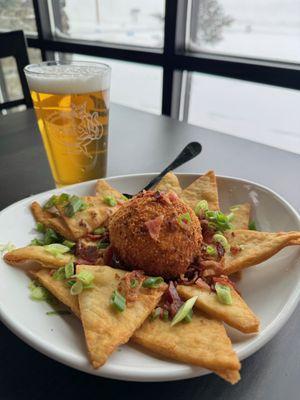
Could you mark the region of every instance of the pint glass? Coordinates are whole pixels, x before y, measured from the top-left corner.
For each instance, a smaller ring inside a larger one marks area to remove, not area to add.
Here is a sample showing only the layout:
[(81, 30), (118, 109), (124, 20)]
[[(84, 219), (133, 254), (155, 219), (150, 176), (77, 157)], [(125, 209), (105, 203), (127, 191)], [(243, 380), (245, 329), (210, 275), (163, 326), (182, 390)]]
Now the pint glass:
[(25, 71), (44, 145), (55, 182), (58, 187), (97, 178), (104, 177), (106, 173), (108, 132), (110, 72), (110, 67), (104, 64), (89, 62), (61, 62), (51, 61), (26, 66)]

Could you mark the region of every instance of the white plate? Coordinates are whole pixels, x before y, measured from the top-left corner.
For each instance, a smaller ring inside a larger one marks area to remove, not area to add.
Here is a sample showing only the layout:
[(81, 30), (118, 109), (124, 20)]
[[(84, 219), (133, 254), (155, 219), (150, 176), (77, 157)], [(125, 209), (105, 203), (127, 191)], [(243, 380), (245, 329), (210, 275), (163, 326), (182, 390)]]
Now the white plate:
[[(125, 345), (113, 354), (102, 368), (95, 370), (91, 367), (88, 360), (81, 326), (79, 321), (73, 316), (47, 316), (46, 313), (50, 308), (47, 304), (34, 302), (29, 299), (28, 284), (29, 280), (23, 272), (6, 264), (0, 259), (0, 316), (5, 325), (28, 344), (44, 354), (64, 364), (91, 374), (117, 379), (137, 381), (162, 381), (184, 379), (207, 374), (207, 370), (155, 357), (136, 346)], [(269, 260), (256, 267), (250, 268), (244, 272), (243, 277), (238, 286), (247, 302), (261, 320), (261, 329), (259, 335), (246, 335), (232, 329), (228, 330), (236, 351), (241, 360), (251, 355), (271, 339), (287, 321), (298, 303), (300, 295), (300, 271), (299, 248), (294, 246), (285, 249)], [(300, 220), (295, 210), (282, 198), (267, 188), (257, 184), (239, 179), (224, 177), (218, 177), (218, 183), (221, 206), (225, 212), (231, 205), (248, 201), (252, 204), (253, 217), (258, 223), (259, 229), (267, 231), (279, 231), (300, 230)], [(34, 200), (42, 202), (52, 194), (63, 191), (80, 195), (93, 194), (94, 181), (71, 186), (62, 190), (54, 190), (30, 197), (12, 205), (0, 213), (0, 243), (12, 242), (18, 247), (27, 245), (36, 234), (34, 230), (34, 221), (29, 210), (30, 203)], [(154, 174), (118, 176), (106, 180), (122, 192), (135, 193), (149, 181)], [(194, 174), (178, 174), (183, 188), (198, 176)]]

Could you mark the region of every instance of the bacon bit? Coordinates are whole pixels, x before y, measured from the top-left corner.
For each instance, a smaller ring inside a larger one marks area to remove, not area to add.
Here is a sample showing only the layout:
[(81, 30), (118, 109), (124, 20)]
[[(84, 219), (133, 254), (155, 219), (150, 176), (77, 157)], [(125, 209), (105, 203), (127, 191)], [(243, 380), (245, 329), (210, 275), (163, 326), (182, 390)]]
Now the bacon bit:
[(199, 278), (195, 281), (195, 285), (199, 286), (198, 287), (202, 289), (211, 291), (211, 288), (203, 279)]
[[(143, 271), (137, 270), (133, 271), (125, 274), (123, 278), (121, 280), (118, 287), (119, 292), (126, 298), (126, 302), (129, 303), (135, 301), (137, 298), (141, 287), (145, 277)], [(131, 283), (134, 278), (137, 282), (137, 286), (133, 288), (131, 287)]]
[(79, 257), (79, 258), (76, 259), (76, 265), (95, 265), (97, 261), (93, 261), (93, 262)]
[(209, 224), (209, 223), (210, 222), (205, 219), (201, 219), (200, 221), (202, 233), (203, 238), (203, 242), (204, 242), (207, 244), (211, 244), (213, 241), (213, 236), (216, 232), (216, 230), (212, 228)]
[(173, 281), (170, 281), (167, 289), (163, 297), (163, 308), (169, 312), (169, 317), (172, 318), (174, 317), (179, 309), (183, 303), (176, 289), (175, 285)]
[(99, 257), (100, 257), (101, 253), (98, 248), (96, 244), (90, 242), (86, 239), (84, 238), (80, 238), (82, 239), (79, 239), (76, 245), (75, 254), (79, 259), (87, 260), (88, 264), (92, 264), (96, 262)]
[(103, 235), (95, 234), (87, 234), (85, 237), (85, 238), (90, 240), (93, 241), (97, 241), (102, 238)]
[(146, 222), (145, 223), (145, 224), (152, 239), (156, 240), (157, 241), (159, 237), (159, 232), (160, 234), (161, 227), (164, 217), (165, 216), (161, 215), (159, 216)]
[(84, 220), (80, 220), (79, 222), (79, 226), (82, 227), (87, 228), (87, 224), (86, 223)]
[(221, 243), (220, 242), (216, 242), (215, 245), (217, 252), (219, 261), (225, 254), (225, 250)]
[(236, 246), (231, 246), (230, 248), (230, 252), (232, 255), (236, 255), (242, 250), (240, 246), (234, 245)]
[(169, 199), (172, 203), (176, 202), (178, 199), (178, 197), (176, 193), (172, 191), (167, 194), (167, 195)]

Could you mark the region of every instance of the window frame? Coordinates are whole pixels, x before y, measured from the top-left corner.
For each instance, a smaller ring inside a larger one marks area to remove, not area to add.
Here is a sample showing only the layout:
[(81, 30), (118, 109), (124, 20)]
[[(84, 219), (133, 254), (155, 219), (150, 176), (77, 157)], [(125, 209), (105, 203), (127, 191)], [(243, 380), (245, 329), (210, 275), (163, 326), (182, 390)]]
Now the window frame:
[(74, 39), (57, 38), (52, 36), (51, 25), (51, 16), (49, 10), (50, 1), (55, 14), (59, 0), (51, 0), (45, 1), (33, 0), (38, 36), (27, 35), (27, 42), (29, 47), (41, 49), (42, 60), (54, 59), (54, 52), (61, 52), (74, 53), (158, 66), (162, 67), (163, 71), (162, 106), (162, 114), (171, 116), (179, 119), (183, 71), (198, 72), (259, 83), (300, 90), (300, 64), (264, 60), (244, 57), (226, 56), (202, 52), (196, 53), (185, 50), (186, 34), (186, 24), (188, 11), (191, 0), (165, 0), (164, 49), (156, 49), (143, 47), (120, 45), (91, 41), (85, 41)]

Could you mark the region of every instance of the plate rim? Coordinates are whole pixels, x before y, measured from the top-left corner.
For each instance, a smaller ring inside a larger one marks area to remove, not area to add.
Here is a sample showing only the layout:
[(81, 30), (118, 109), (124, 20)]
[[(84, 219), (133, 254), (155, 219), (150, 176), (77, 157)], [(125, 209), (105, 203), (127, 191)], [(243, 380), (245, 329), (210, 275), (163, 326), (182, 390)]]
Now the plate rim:
[[(94, 370), (88, 363), (88, 358), (86, 366), (76, 364), (75, 358), (69, 361), (69, 355), (64, 357), (64, 353), (56, 351), (54, 347), (49, 346), (49, 342), (34, 335), (31, 331), (24, 327), (6, 313), (0, 303), (0, 319), (9, 330), (23, 341), (36, 350), (50, 358), (63, 364), (81, 371), (87, 373), (102, 377), (120, 380), (146, 382), (172, 381), (193, 378), (212, 373), (204, 368), (178, 363), (178, 370), (168, 372), (160, 376), (155, 372), (151, 370), (145, 373), (136, 369), (132, 371), (133, 367), (128, 366), (125, 371), (123, 366), (116, 368), (111, 367), (108, 371), (102, 369)], [(261, 333), (254, 342), (250, 342), (242, 349), (237, 352), (240, 360), (243, 360), (256, 352), (275, 336), (286, 323), (294, 311), (300, 300), (300, 280), (299, 280), (287, 302), (273, 320)], [(298, 223), (298, 229), (300, 229), (300, 216), (296, 209), (286, 200), (272, 189), (265, 185), (246, 179), (224, 175), (216, 175), (217, 178), (253, 185), (270, 193), (282, 203), (291, 211)], [(76, 189), (76, 187), (93, 185), (98, 179), (78, 183), (60, 188), (56, 188), (34, 194), (21, 199), (6, 207), (0, 211), (0, 218), (5, 212), (26, 202), (31, 198), (38, 196)], [(151, 172), (153, 173), (142, 173), (119, 175), (102, 178), (112, 182), (119, 179), (140, 177), (145, 176), (151, 178), (159, 173)], [(188, 173), (180, 172), (176, 174), (179, 178), (185, 176), (198, 177), (204, 173)]]

